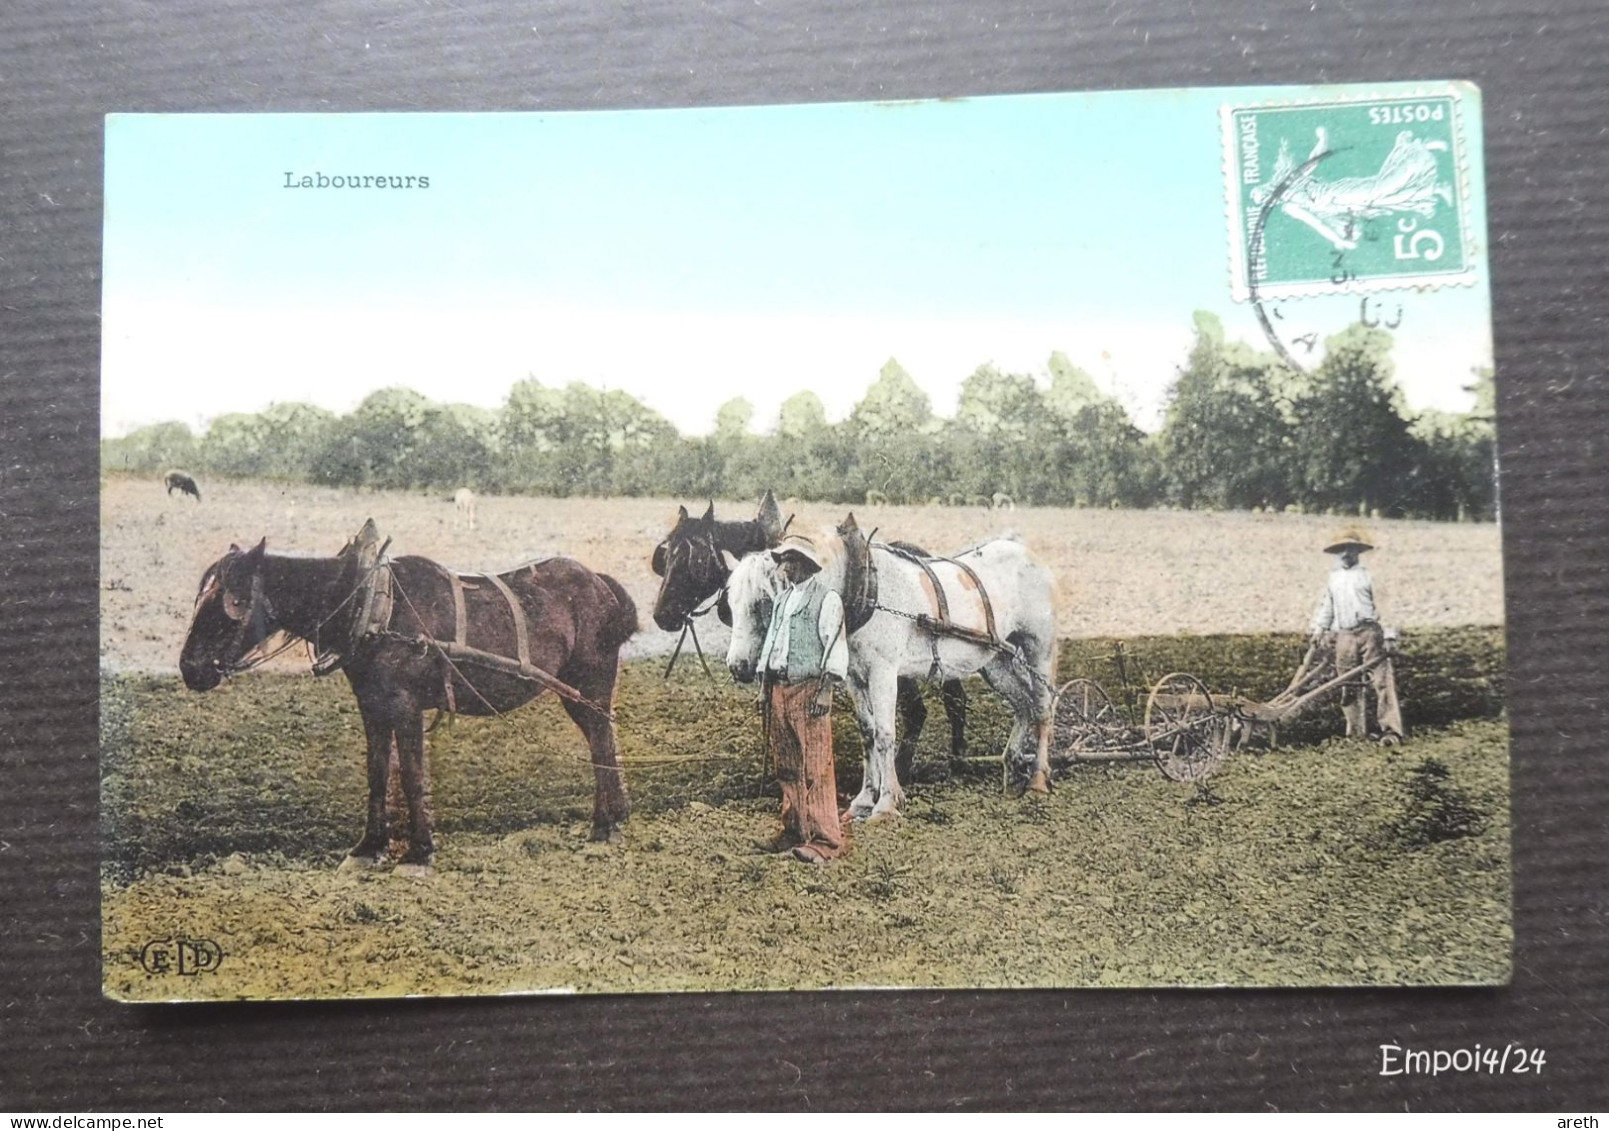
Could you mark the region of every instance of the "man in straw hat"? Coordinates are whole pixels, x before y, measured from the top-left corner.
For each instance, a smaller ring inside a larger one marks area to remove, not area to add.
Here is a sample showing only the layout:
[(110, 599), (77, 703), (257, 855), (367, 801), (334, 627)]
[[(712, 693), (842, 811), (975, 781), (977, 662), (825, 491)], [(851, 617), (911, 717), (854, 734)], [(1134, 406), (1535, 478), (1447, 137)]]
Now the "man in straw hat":
[[(1311, 634), (1314, 644), (1323, 643), (1326, 634), (1332, 637), (1337, 674), (1381, 659), (1365, 675), (1375, 694), (1378, 733), (1382, 742), (1393, 745), (1402, 740), (1404, 729), (1384, 633), (1377, 616), (1370, 573), (1358, 562), (1361, 554), (1374, 548), (1361, 528), (1349, 527), (1337, 533), (1323, 550), (1338, 559), (1327, 580), (1326, 591), (1314, 615)], [(1369, 735), (1366, 700), (1360, 682), (1350, 682), (1342, 686), (1342, 710), (1348, 737)]]
[(772, 551), (786, 585), (776, 601), (759, 660), (766, 700), (768, 742), (782, 792), (782, 827), (775, 838), (758, 846), (766, 851), (790, 851), (796, 859), (820, 865), (842, 854), (846, 843), (840, 825), (832, 747), (831, 711), (834, 688), (846, 678), (848, 654), (842, 600), (818, 578), (822, 563), (820, 552), (812, 539), (791, 534)]

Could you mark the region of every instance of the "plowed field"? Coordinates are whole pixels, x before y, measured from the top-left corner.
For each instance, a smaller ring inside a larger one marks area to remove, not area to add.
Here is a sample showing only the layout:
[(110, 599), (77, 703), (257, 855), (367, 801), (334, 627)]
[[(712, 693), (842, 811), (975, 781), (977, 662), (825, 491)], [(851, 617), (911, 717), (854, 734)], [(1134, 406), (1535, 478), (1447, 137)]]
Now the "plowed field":
[[(1401, 680), (1412, 740), (1396, 750), (1339, 739), (1333, 707), (1284, 733), (1279, 749), (1238, 753), (1205, 787), (1168, 782), (1148, 763), (1067, 767), (1050, 797), (1005, 798), (995, 760), (1009, 724), (995, 699), (973, 680), (968, 761), (948, 761), (942, 712), (933, 700), (904, 817), (854, 827), (849, 855), (825, 869), (752, 853), (750, 842), (774, 831), (778, 798), (764, 771), (754, 693), (684, 665), (668, 683), (660, 677), (667, 637), (645, 631), (624, 674), (617, 715), (635, 811), (621, 846), (586, 843), (592, 784), (580, 737), (551, 698), (501, 720), (460, 719), (430, 736), (439, 855), (429, 878), (336, 871), (363, 822), (362, 726), (343, 679), (315, 680), (291, 659), (202, 696), (185, 690), (174, 669), (201, 570), (235, 541), (329, 553), (371, 515), (398, 551), (477, 569), (562, 551), (619, 578), (639, 601), (645, 626), (655, 587), (647, 556), (675, 513), (668, 500), (482, 499), (477, 530), (458, 529), (445, 499), (219, 482), (202, 485), (205, 502), (166, 498), (155, 483), (114, 478), (103, 493), (103, 936), (106, 992), (125, 1000), (854, 986), (1375, 985), (1493, 982), (1507, 979), (1512, 936), (1498, 531), (1488, 526), (1375, 523), (1382, 549), (1369, 560), (1388, 620), (1405, 627)], [(1267, 697), (1283, 685), (1327, 564), (1318, 550), (1334, 520), (1293, 516), (861, 507), (861, 526), (946, 549), (1014, 528), (1059, 576), (1063, 678), (1088, 674), (1119, 690), (1111, 637), (1150, 675), (1192, 669), (1213, 689)], [(152, 970), (184, 940), (214, 943), (223, 956), (215, 971)], [(836, 728), (841, 790), (859, 786), (859, 739), (842, 704)], [(842, 508), (788, 506), (807, 524), (834, 520)]]

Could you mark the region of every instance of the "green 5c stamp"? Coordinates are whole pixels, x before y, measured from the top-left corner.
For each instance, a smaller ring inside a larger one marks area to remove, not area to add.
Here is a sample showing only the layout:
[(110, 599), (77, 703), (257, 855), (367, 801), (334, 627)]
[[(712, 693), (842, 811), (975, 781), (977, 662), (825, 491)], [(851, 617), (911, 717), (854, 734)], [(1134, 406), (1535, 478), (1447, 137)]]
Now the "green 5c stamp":
[(1222, 111), (1233, 295), (1238, 301), (1471, 283), (1473, 275), (1461, 92), (1470, 89), (1442, 84), (1422, 94), (1225, 106)]

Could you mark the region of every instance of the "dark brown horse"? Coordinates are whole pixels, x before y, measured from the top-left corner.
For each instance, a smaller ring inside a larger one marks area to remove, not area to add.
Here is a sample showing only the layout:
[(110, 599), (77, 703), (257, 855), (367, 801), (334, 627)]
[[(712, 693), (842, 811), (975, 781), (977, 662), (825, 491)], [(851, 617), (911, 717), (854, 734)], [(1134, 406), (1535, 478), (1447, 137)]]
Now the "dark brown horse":
[(454, 710), (465, 715), (499, 715), (527, 703), (548, 688), (555, 689), (588, 744), (596, 785), (591, 839), (618, 842), (630, 808), (611, 721), (621, 647), (637, 628), (635, 604), (618, 583), (567, 558), (551, 558), (499, 575), (454, 575), (428, 559), (410, 556), (380, 561), (372, 522), (335, 557), (304, 557), (267, 553), (265, 540), (248, 551), (234, 546), (203, 575), (180, 666), (186, 685), (199, 692), (215, 688), (225, 676), (250, 668), (267, 640), (278, 632), (308, 641), (320, 655), (314, 670), (344, 670), (359, 704), (367, 738), (368, 804), (365, 832), (348, 859), (365, 864), (382, 864), (388, 848), (386, 794), (393, 747), (409, 812), (408, 846), (400, 866), (413, 872), (429, 868), (434, 850), (423, 715), (426, 710)]
[(719, 593), (729, 572), (724, 555), (740, 558), (749, 553), (777, 546), (785, 528), (774, 494), (768, 490), (760, 501), (755, 519), (746, 521), (720, 521), (715, 518), (713, 501), (701, 518), (693, 519), (685, 507), (679, 507), (676, 525), (652, 553), (651, 568), (662, 579), (653, 612), (654, 623), (667, 632), (680, 630), (703, 602)]
[[(653, 553), (651, 567), (662, 580), (652, 616), (666, 632), (681, 629), (704, 611), (698, 606), (722, 592), (731, 571), (727, 558), (740, 559), (750, 553), (775, 547), (781, 540), (785, 525), (772, 492), (768, 490), (761, 500), (755, 519), (747, 521), (717, 521), (712, 502), (701, 518), (692, 518), (685, 507), (679, 507), (677, 523)], [(905, 731), (896, 756), (896, 772), (901, 781), (910, 782), (916, 749), (928, 712), (915, 678), (899, 677), (898, 704)], [(950, 680), (941, 684), (941, 698), (951, 730), (950, 753), (955, 760), (965, 756), (966, 694), (960, 681)], [(730, 611), (722, 607), (719, 617), (730, 626)]]

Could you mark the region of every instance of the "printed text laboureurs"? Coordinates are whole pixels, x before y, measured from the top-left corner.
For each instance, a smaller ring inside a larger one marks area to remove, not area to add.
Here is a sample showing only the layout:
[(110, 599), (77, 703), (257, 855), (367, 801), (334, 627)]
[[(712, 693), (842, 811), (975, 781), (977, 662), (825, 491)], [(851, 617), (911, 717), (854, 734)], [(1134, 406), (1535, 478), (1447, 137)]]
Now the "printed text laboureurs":
[(287, 171), (284, 175), (283, 188), (291, 189), (430, 189), (430, 178), (426, 175), (365, 174), (344, 174), (328, 175), (322, 172), (303, 174)]

